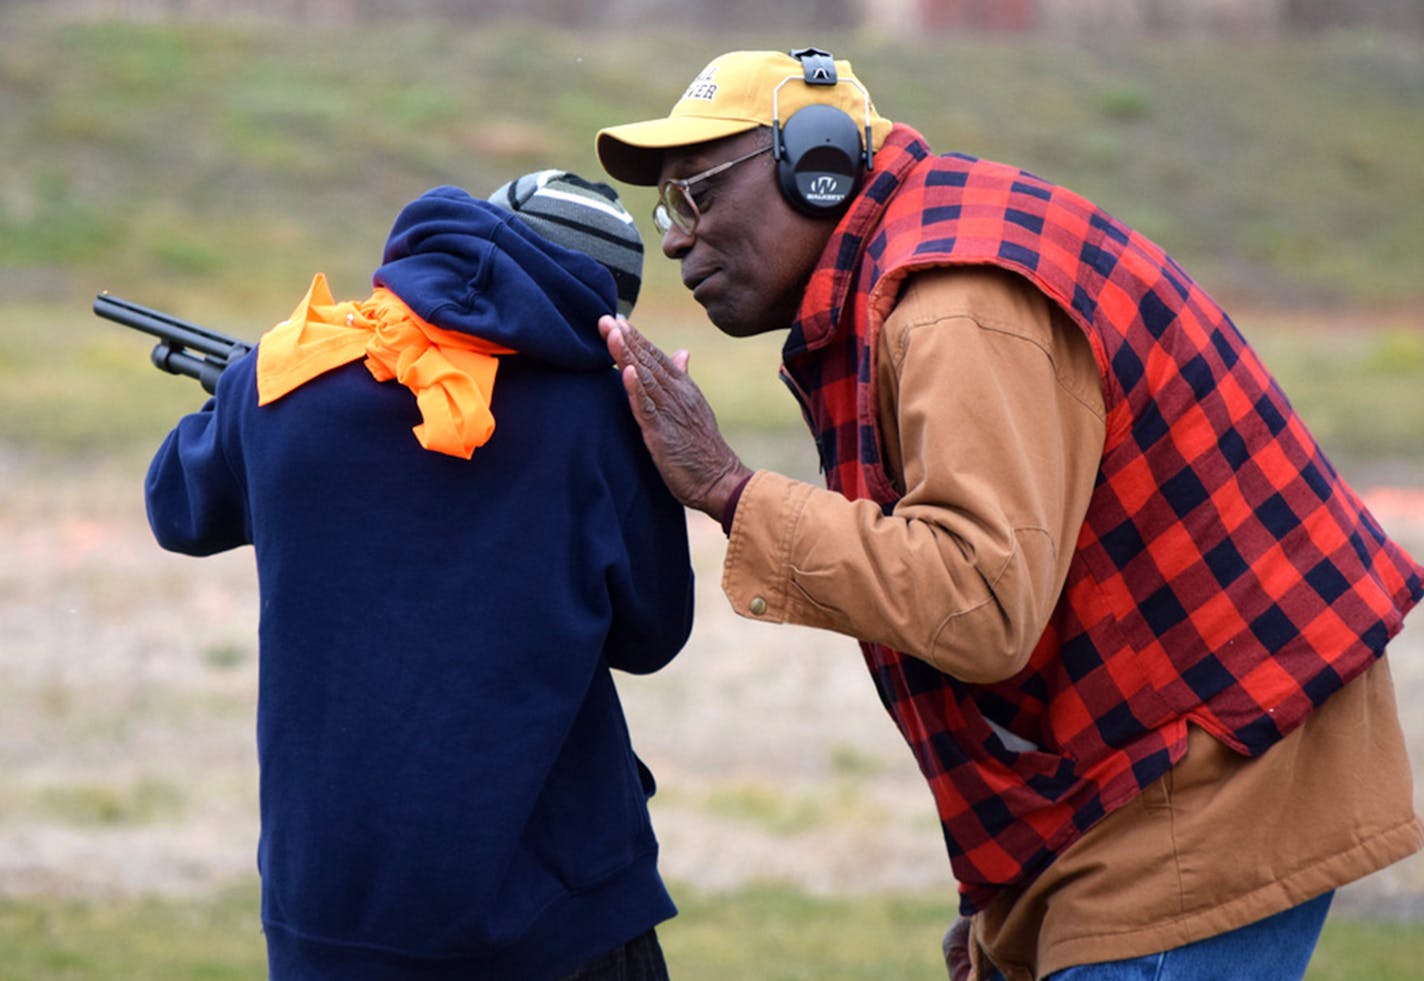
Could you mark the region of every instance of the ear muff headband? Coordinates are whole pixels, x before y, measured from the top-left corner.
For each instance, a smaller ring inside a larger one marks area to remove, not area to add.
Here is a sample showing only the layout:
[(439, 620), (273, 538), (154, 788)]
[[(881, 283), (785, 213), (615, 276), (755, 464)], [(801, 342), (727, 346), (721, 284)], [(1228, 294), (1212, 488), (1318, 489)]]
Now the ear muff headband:
[(871, 147), (870, 98), (867, 90), (856, 79), (843, 80), (859, 88), (866, 108), (863, 134), (850, 116), (839, 108), (816, 102), (793, 113), (783, 126), (779, 111), (779, 92), (787, 83), (799, 81), (809, 85), (840, 85), (830, 53), (811, 48), (790, 52), (803, 62), (803, 75), (784, 78), (773, 92), (773, 150), (781, 192), (793, 209), (813, 217), (832, 217), (844, 212), (865, 171), (872, 167), (874, 153)]

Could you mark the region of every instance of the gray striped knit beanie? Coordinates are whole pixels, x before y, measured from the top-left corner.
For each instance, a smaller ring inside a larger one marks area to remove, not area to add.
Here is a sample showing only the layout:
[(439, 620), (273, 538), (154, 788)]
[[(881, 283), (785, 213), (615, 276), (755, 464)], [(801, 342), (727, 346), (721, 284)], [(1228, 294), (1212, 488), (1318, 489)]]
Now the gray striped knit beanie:
[(618, 312), (626, 316), (631, 313), (640, 290), (644, 251), (642, 239), (633, 218), (622, 205), (616, 191), (608, 184), (589, 182), (574, 174), (559, 170), (544, 170), (522, 176), (502, 186), (489, 197), (490, 202), (515, 213), (540, 235), (564, 247), (587, 254), (609, 269), (616, 283)]

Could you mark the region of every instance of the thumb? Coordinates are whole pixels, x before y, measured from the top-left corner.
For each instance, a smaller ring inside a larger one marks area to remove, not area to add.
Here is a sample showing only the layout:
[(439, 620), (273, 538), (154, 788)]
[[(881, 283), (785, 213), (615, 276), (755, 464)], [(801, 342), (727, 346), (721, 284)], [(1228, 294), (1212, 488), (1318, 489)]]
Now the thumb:
[(672, 356), (672, 363), (680, 372), (687, 373), (690, 361), (690, 352), (684, 349), (675, 352)]

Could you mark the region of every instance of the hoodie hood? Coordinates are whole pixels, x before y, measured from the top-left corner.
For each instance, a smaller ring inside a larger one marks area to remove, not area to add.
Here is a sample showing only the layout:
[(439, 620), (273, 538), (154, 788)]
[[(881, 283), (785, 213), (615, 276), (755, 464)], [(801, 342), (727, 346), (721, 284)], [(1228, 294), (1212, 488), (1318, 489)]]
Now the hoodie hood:
[(617, 293), (612, 274), (593, 258), (545, 239), (505, 209), (476, 198), (460, 188), (445, 186), (430, 190), (406, 206), (397, 217), (387, 240), (381, 266), (373, 273), (373, 284), (395, 293), (413, 312), (434, 326), (479, 337), (567, 370), (595, 370), (613, 364), (597, 328), (598, 318), (616, 311)]

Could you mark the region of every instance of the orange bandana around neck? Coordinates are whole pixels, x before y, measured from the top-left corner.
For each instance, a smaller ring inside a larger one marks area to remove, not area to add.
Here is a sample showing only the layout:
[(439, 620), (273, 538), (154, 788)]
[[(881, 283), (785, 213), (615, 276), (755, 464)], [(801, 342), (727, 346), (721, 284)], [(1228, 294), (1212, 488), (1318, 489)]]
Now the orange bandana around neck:
[(396, 380), (414, 393), (423, 421), (412, 429), (422, 448), (467, 459), (491, 437), (495, 423), (489, 405), (498, 364), (497, 355), (515, 353), (510, 349), (465, 333), (440, 329), (419, 318), (396, 294), (378, 286), (367, 300), (335, 302), (323, 273), (316, 274), (307, 293), (288, 319), (269, 330), (259, 341), (257, 372), (259, 405), (267, 405), (321, 374), (364, 356), (366, 367), (378, 381)]

